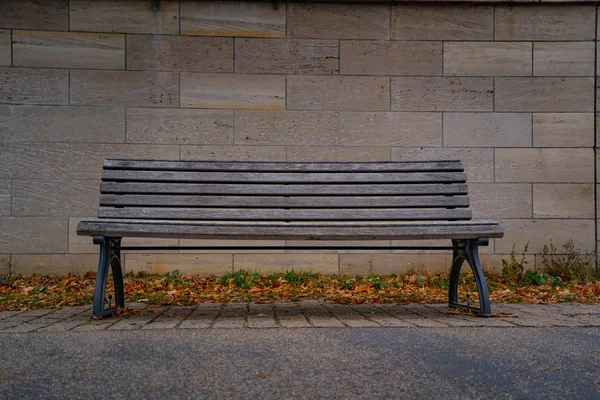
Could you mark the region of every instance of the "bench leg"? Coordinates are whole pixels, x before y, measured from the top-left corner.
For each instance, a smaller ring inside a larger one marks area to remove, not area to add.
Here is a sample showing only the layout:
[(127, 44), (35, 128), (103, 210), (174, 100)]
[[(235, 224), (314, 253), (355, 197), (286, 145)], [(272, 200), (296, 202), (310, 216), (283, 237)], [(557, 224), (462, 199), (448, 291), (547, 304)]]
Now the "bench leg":
[[(449, 307), (469, 308), (481, 316), (491, 315), (491, 307), (487, 285), (485, 278), (479, 259), (478, 251), (479, 239), (470, 239), (468, 240), (453, 240), (453, 260), (450, 277), (449, 288)], [(475, 278), (479, 297), (479, 307), (474, 307), (469, 304), (458, 303), (458, 288), (460, 271), (465, 259), (469, 265)]]
[[(93, 236), (93, 243), (100, 245), (100, 256), (95, 286), (93, 302), (93, 315), (98, 317), (114, 315), (118, 308), (124, 308), (124, 300), (123, 277), (120, 258), (120, 238), (115, 238), (100, 236)], [(108, 277), (109, 267), (112, 269), (115, 292), (115, 305), (113, 308), (109, 302), (109, 308), (105, 309), (105, 304), (106, 286)]]

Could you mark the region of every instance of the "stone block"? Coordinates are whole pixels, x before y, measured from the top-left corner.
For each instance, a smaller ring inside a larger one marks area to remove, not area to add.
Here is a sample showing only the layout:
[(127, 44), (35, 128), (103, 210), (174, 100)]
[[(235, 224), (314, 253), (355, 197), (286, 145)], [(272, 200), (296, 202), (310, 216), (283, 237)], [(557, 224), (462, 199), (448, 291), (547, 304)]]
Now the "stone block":
[(527, 113), (444, 113), (444, 146), (453, 147), (530, 147), (532, 142), (532, 131), (531, 114)]
[(0, 177), (18, 179), (64, 179), (68, 178), (69, 158), (69, 149), (68, 144), (54, 144), (46, 143), (40, 144), (18, 143), (12, 143), (14, 144), (0, 145)]
[(586, 112), (593, 111), (594, 105), (594, 87), (593, 78), (562, 78), (536, 77), (534, 78), (495, 78), (495, 111), (507, 111), (558, 112)]
[(153, 35), (128, 35), (127, 42), (127, 69), (134, 70), (190, 71), (194, 72), (233, 72), (233, 38), (220, 38), (181, 36)]
[(533, 184), (533, 218), (594, 218), (594, 212), (595, 208), (594, 199), (594, 188), (592, 183), (588, 184)]
[(235, 70), (239, 73), (274, 73), (297, 74), (333, 74), (338, 73), (339, 52), (337, 40), (303, 40), (289, 39), (235, 38)]
[(285, 109), (285, 76), (281, 75), (222, 74), (211, 74), (189, 73), (181, 73), (181, 107), (188, 108), (269, 109)]
[(552, 5), (548, 4), (540, 5), (528, 5), (501, 5), (496, 7), (495, 14), (495, 40), (503, 41), (508, 40), (538, 41), (583, 40), (594, 40), (595, 34), (595, 14), (593, 5), (570, 5), (564, 4)]
[(340, 266), (341, 274), (352, 275), (386, 274), (404, 274), (411, 270), (420, 271), (428, 271), (433, 273), (448, 272), (450, 265), (446, 265), (445, 254), (340, 254)]
[(181, 146), (181, 160), (204, 160), (227, 161), (286, 161), (286, 148), (283, 146)]
[(532, 44), (516, 42), (444, 42), (444, 75), (465, 76), (532, 76)]
[(147, 145), (125, 144), (73, 144), (71, 147), (71, 154), (70, 175), (72, 179), (99, 179), (101, 172), (104, 159), (109, 158), (148, 159), (164, 159), (175, 160), (179, 159), (179, 146), (175, 145)]
[(12, 61), (11, 46), (11, 31), (9, 30), (0, 29), (0, 66), (10, 66)]
[(234, 265), (234, 271), (238, 271), (242, 269), (250, 271), (256, 271), (265, 274), (279, 273), (289, 271), (309, 271), (314, 273), (333, 274), (339, 273), (338, 264), (338, 254), (273, 254), (241, 254), (237, 253), (233, 255)]
[[(439, 240), (391, 240), (391, 246), (401, 246), (405, 247), (414, 246), (451, 246), (451, 240), (445, 240), (441, 239)], [(418, 250), (418, 254), (446, 254), (450, 250), (441, 250), (430, 249), (426, 250)], [(391, 253), (396, 254), (403, 254), (412, 255), (417, 254), (414, 250), (395, 249), (397, 250), (391, 250)]]
[(165, 72), (116, 71), (71, 70), (70, 75), (70, 84), (71, 104), (79, 105), (128, 106), (167, 107), (177, 107), (179, 103), (179, 77), (177, 73)]
[(392, 27), (391, 38), (397, 40), (493, 40), (493, 29), (494, 7), (489, 5), (441, 4), (420, 4), (416, 5), (408, 4), (392, 6)]
[(181, 253), (224, 253), (229, 254), (234, 253), (284, 253), (286, 250), (236, 250), (235, 247), (244, 246), (285, 246), (285, 240), (227, 240), (205, 239), (180, 239), (180, 246), (214, 246), (231, 247), (231, 249), (223, 250), (180, 250)]
[(45, 275), (64, 276), (70, 273), (79, 274), (83, 274), (97, 270), (98, 262), (98, 257), (94, 254), (14, 254), (11, 258), (13, 273), (28, 276), (33, 274), (40, 275)]
[(538, 147), (592, 147), (594, 142), (594, 113), (533, 113), (533, 146)]
[(59, 30), (67, 31), (69, 28), (69, 0), (51, 0), (47, 1), (31, 0), (6, 0), (0, 2), (0, 27), (11, 29)]
[(208, 276), (213, 275), (219, 276), (232, 271), (233, 256), (230, 254), (132, 254), (124, 254), (124, 268), (127, 273), (132, 272), (138, 272), (142, 271), (161, 274), (178, 270), (183, 274), (192, 274)]
[(23, 68), (16, 68), (0, 67), (0, 103), (19, 104), (49, 104), (60, 105), (69, 103), (69, 94), (68, 71), (59, 69)]
[(346, 250), (342, 249), (336, 250), (320, 249), (321, 247), (328, 246), (334, 246), (369, 247), (390, 247), (390, 240), (356, 240), (352, 241), (346, 240), (330, 240), (332, 241), (324, 240), (287, 240), (287, 246), (301, 246), (312, 247), (307, 250), (296, 250), (292, 249), (285, 251), (288, 253), (336, 253), (369, 253), (373, 252), (382, 253), (389, 253), (391, 250), (383, 250), (373, 249), (375, 250), (356, 249)]
[(368, 111), (389, 110), (390, 102), (390, 85), (388, 77), (344, 76), (287, 76), (287, 109), (317, 110), (343, 110), (347, 111), (360, 110)]
[(594, 55), (595, 47), (594, 42), (535, 42), (534, 47), (533, 60), (534, 58), (533, 73), (536, 76), (594, 76), (594, 63), (595, 59)]
[(493, 111), (493, 101), (494, 83), (492, 78), (473, 78), (423, 77), (391, 77), (391, 109), (397, 111)]
[(344, 146), (424, 146), (436, 147), (442, 145), (442, 113), (422, 112), (340, 112), (339, 145)]
[(593, 219), (508, 219), (499, 221), (505, 232), (504, 238), (500, 239), (495, 239), (495, 252), (499, 254), (510, 254), (515, 243), (516, 253), (521, 253), (528, 242), (528, 254), (532, 254), (541, 253), (544, 245), (548, 245), (552, 242), (557, 248), (572, 238), (576, 247), (586, 251), (592, 251), (595, 247), (594, 232), (595, 228)]
[(566, 148), (560, 149), (550, 148), (542, 149), (495, 149), (495, 178), (497, 182), (568, 183), (591, 183), (594, 178), (594, 162), (592, 149), (584, 149), (578, 148), (572, 149)]
[(133, 143), (197, 144), (233, 144), (233, 130), (234, 126), (233, 111), (227, 110), (211, 110), (177, 109), (173, 110), (150, 108), (129, 108), (127, 112), (127, 141)]
[(442, 42), (428, 41), (361, 41), (340, 41), (340, 73), (352, 75), (442, 75)]
[(474, 182), (493, 182), (494, 178), (494, 150), (490, 148), (467, 149), (461, 148), (426, 148), (420, 147), (416, 148), (398, 147), (391, 148), (391, 161), (399, 161), (452, 160), (461, 160), (464, 166), (469, 183)]
[(390, 39), (390, 7), (385, 5), (349, 4), (325, 4), (291, 3), (288, 6), (287, 31), (289, 37), (316, 38), (345, 39)]
[(11, 273), (11, 270), (10, 255), (6, 254), (0, 254), (0, 274), (7, 274)]
[(11, 187), (11, 180), (7, 179), (0, 179), (0, 216), (7, 216), (11, 215), (11, 192), (12, 194)]
[(13, 197), (12, 216), (65, 216), (88, 215), (96, 213), (99, 199), (99, 182), (86, 180), (54, 181), (24, 180), (13, 180)]
[(12, 134), (13, 120), (13, 106), (5, 105), (0, 105), (0, 144), (9, 142), (11, 138)]
[(105, 142), (122, 143), (125, 139), (125, 110), (121, 108), (99, 107), (57, 106), (13, 106), (13, 129), (12, 142)]
[(285, 37), (286, 15), (286, 9), (285, 5), (280, 4), (275, 7), (268, 3), (256, 2), (205, 1), (200, 2), (191, 0), (182, 0), (181, 5), (181, 35), (248, 37)]
[(119, 34), (87, 33), (68, 32), (14, 31), (12, 36), (13, 60), (13, 66), (37, 67), (72, 68), (111, 69), (125, 69), (125, 35)]
[(0, 217), (0, 225), (2, 228), (0, 231), (0, 254), (5, 253), (66, 253), (68, 232), (66, 218), (52, 217)]
[(338, 113), (323, 111), (289, 111), (279, 110), (275, 111), (267, 110), (245, 110), (236, 112), (235, 129), (235, 144), (267, 145), (336, 145), (338, 140)]
[(161, 0), (159, 8), (155, 9), (151, 2), (141, 2), (133, 0), (105, 0), (101, 1), (87, 0), (71, 0), (70, 5), (70, 30), (76, 31), (136, 33), (179, 34), (179, 2), (175, 0)]
[(383, 147), (349, 147), (327, 146), (291, 146), (287, 148), (287, 161), (310, 162), (308, 161), (335, 162), (355, 162), (378, 161), (390, 161), (390, 152), (389, 148)]
[(469, 183), (469, 195), (474, 218), (481, 219), (520, 218), (532, 218), (532, 189), (531, 184), (479, 183)]

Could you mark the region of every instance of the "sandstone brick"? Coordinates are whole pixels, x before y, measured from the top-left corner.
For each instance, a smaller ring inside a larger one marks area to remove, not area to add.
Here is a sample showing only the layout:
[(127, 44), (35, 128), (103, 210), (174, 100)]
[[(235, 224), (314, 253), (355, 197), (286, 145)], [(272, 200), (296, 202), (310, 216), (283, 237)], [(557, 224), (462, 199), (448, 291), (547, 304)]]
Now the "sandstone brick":
[(553, 78), (538, 77), (534, 78), (495, 78), (495, 111), (522, 111), (545, 112), (580, 112), (593, 111), (593, 97), (594, 86), (592, 78)]
[(236, 111), (235, 132), (235, 144), (269, 145), (336, 145), (338, 140), (338, 114), (334, 112), (308, 111), (278, 111), (265, 110), (247, 111)]
[(589, 147), (593, 146), (594, 138), (594, 113), (533, 113), (533, 145), (536, 147)]
[(594, 76), (594, 42), (538, 42), (534, 44), (534, 62), (533, 71), (536, 76)]
[(201, 72), (233, 72), (233, 39), (227, 38), (217, 38), (155, 35), (128, 35), (127, 42), (127, 69), (134, 70), (192, 71)]
[(413, 161), (436, 160), (462, 160), (469, 183), (474, 182), (493, 182), (494, 178), (494, 153), (493, 149), (485, 148), (472, 149), (454, 148), (425, 148), (421, 147), (417, 148), (397, 147), (391, 148), (391, 161)]
[(421, 254), (415, 253), (413, 254), (340, 254), (340, 261), (342, 274), (353, 275), (384, 274), (403, 274), (412, 269), (417, 270), (426, 270), (434, 273), (447, 272), (451, 265), (446, 265), (445, 254)]
[(276, 73), (299, 74), (333, 74), (338, 72), (339, 55), (338, 50), (338, 40), (317, 40), (273, 39), (251, 38), (247, 39), (237, 38), (235, 42), (235, 71), (243, 73)]
[(7, 0), (0, 2), (0, 27), (4, 28), (15, 29), (57, 30), (68, 30), (69, 0), (53, 0), (49, 1), (29, 0)]
[(13, 106), (13, 134), (12, 141), (19, 142), (125, 142), (125, 110), (118, 108), (95, 107), (59, 106)]
[(499, 221), (505, 232), (504, 238), (495, 240), (495, 251), (499, 254), (510, 254), (514, 243), (516, 246), (516, 250), (519, 254), (527, 243), (529, 243), (528, 250), (529, 254), (541, 253), (544, 245), (548, 245), (552, 242), (556, 246), (560, 246), (570, 239), (572, 239), (577, 247), (585, 251), (593, 250), (595, 246), (594, 241), (594, 219), (508, 219)]
[(291, 3), (288, 6), (287, 31), (289, 37), (345, 39), (390, 39), (389, 6), (379, 5), (335, 4), (313, 4)]
[(11, 255), (5, 254), (0, 254), (0, 274), (7, 274), (11, 273), (10, 256)]
[(341, 74), (360, 75), (442, 75), (442, 42), (386, 41), (354, 41), (340, 41), (340, 69)]
[(11, 180), (7, 179), (0, 179), (0, 216), (9, 216), (11, 213)]
[(13, 106), (5, 105), (0, 105), (0, 144), (5, 143), (9, 141), (12, 135), (13, 120)]
[(343, 110), (347, 111), (358, 110), (372, 111), (383, 110), (389, 110), (390, 101), (389, 96), (390, 86), (389, 79), (385, 77), (345, 76), (287, 76), (287, 109), (317, 110)]
[(325, 146), (291, 146), (287, 148), (287, 160), (301, 162), (316, 161), (347, 162), (354, 161), (358, 162), (363, 161), (390, 161), (390, 153), (389, 148), (381, 147), (347, 147)]
[(311, 249), (305, 250), (287, 250), (288, 253), (334, 253), (369, 253), (373, 252), (382, 253), (389, 253), (391, 250), (376, 250), (378, 249), (370, 250), (361, 249), (351, 250), (335, 250), (319, 249), (320, 247), (329, 246), (338, 246), (369, 247), (390, 247), (390, 240), (356, 240), (352, 241), (346, 240), (341, 241), (337, 240), (327, 241), (329, 240), (286, 240), (288, 246), (300, 246), (311, 247)]
[(593, 149), (572, 149), (566, 148), (562, 149), (546, 148), (544, 149), (495, 149), (495, 167), (496, 174), (495, 178), (497, 182), (517, 182), (588, 183), (593, 181)]
[(286, 161), (286, 148), (283, 146), (181, 146), (181, 160), (204, 160), (227, 161)]
[(594, 191), (593, 184), (533, 184), (533, 218), (594, 218)]
[(532, 142), (532, 131), (531, 114), (527, 113), (444, 113), (444, 146), (453, 147), (530, 147)]
[(233, 258), (231, 254), (125, 254), (124, 259), (126, 272), (134, 272), (143, 271), (160, 274), (177, 270), (185, 274), (197, 274), (206, 276), (211, 275), (223, 275), (228, 272), (232, 272), (232, 266)]
[(6, 68), (0, 68), (0, 103), (23, 104), (68, 104), (69, 100), (68, 87), (68, 71), (56, 69), (24, 68)]
[(99, 181), (81, 181), (77, 180), (61, 181), (19, 180), (13, 180), (13, 200), (12, 215), (17, 216), (64, 216), (87, 215), (95, 213), (98, 207), (99, 193)]
[(147, 108), (130, 108), (127, 112), (127, 141), (133, 143), (156, 143), (179, 144), (228, 144), (233, 143), (233, 112), (228, 110), (203, 110), (181, 109), (172, 110)]
[(532, 76), (532, 44), (516, 42), (444, 42), (444, 75), (467, 76)]
[(275, 7), (268, 3), (250, 2), (206, 1), (201, 2), (189, 0), (182, 0), (181, 5), (181, 35), (249, 37), (285, 37), (286, 13), (286, 8), (283, 4)]
[(238, 250), (234, 247), (239, 246), (285, 246), (285, 240), (227, 240), (205, 239), (180, 239), (180, 246), (214, 246), (231, 247), (231, 249), (223, 250), (180, 250), (181, 253), (225, 253), (230, 254), (234, 252), (237, 253), (284, 253), (284, 250)]
[(339, 144), (343, 146), (426, 146), (432, 147), (441, 146), (442, 134), (442, 113), (394, 112), (340, 112)]
[(116, 69), (125, 69), (125, 35), (117, 34), (61, 32), (25, 31), (14, 31), (12, 36), (13, 56), (13, 66), (73, 68)]
[(11, 65), (12, 60), (11, 49), (11, 31), (9, 30), (0, 29), (0, 66), (7, 66)]
[(545, 4), (543, 5), (502, 5), (496, 7), (495, 16), (495, 40), (522, 40), (533, 41), (537, 40), (544, 41), (571, 40), (594, 40), (595, 18), (594, 5), (553, 5)]
[[(443, 240), (391, 240), (391, 246), (406, 246), (404, 247), (413, 246), (451, 246), (451, 240)], [(450, 250), (441, 250), (429, 249), (427, 250), (419, 250), (418, 253), (421, 254), (446, 254)], [(399, 254), (403, 254), (414, 255), (416, 251), (412, 250), (396, 249), (390, 251), (390, 253)]]
[(514, 218), (532, 218), (532, 189), (531, 184), (515, 184), (493, 183), (469, 183), (469, 195), (474, 218), (485, 219)]
[[(22, 179), (20, 178), (33, 179), (64, 179), (68, 177), (69, 149), (67, 144), (42, 144), (12, 143), (14, 144), (0, 145), (0, 177)], [(5, 157), (1, 157), (3, 152)]]
[(285, 76), (279, 75), (224, 74), (181, 73), (181, 107), (188, 108), (224, 108), (247, 109), (285, 109)]
[(442, 4), (429, 5), (421, 4), (415, 5), (404, 4), (392, 6), (392, 39), (399, 40), (493, 40), (493, 28), (494, 10), (493, 6), (484, 5)]
[(0, 253), (31, 253), (32, 251), (36, 253), (65, 253), (67, 250), (67, 219), (55, 217), (0, 217), (0, 227)]
[(234, 271), (242, 269), (252, 271), (257, 271), (264, 274), (289, 271), (311, 271), (316, 273), (333, 274), (339, 273), (338, 264), (338, 254), (239, 254), (237, 252), (234, 256)]
[(397, 111), (493, 111), (493, 78), (461, 78), (433, 77), (391, 77), (391, 109)]
[(70, 83), (71, 103), (77, 105), (104, 105), (127, 106), (170, 107), (177, 107), (179, 103), (179, 78), (177, 73), (165, 72), (117, 71), (101, 71), (71, 70), (70, 75)]
[(133, 0), (104, 0), (100, 2), (92, 0), (71, 0), (70, 5), (70, 30), (75, 31), (134, 33), (146, 33), (179, 34), (179, 2), (174, 0), (162, 0), (158, 9), (153, 9), (151, 2), (140, 2)]
[(72, 179), (99, 179), (101, 172), (104, 159), (109, 158), (153, 159), (164, 159), (177, 160), (179, 157), (179, 148), (175, 145), (147, 145), (125, 144), (73, 144), (71, 147), (71, 155), (70, 174)]
[(70, 273), (81, 274), (88, 272), (97, 270), (98, 258), (97, 254), (16, 254), (11, 257), (13, 273), (20, 274), (27, 276), (32, 274), (43, 275), (47, 275), (64, 276)]

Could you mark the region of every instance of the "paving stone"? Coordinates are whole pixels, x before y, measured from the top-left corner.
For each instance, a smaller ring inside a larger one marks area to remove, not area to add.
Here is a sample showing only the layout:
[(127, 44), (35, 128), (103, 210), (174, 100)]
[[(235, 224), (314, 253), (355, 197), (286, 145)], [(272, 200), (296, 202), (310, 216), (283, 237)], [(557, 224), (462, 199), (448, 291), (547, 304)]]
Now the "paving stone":
[(183, 321), (179, 324), (178, 329), (206, 329), (211, 327), (213, 323), (216, 318), (216, 315), (212, 316), (206, 316), (194, 318), (188, 318)]
[(213, 328), (217, 329), (222, 328), (228, 329), (237, 328), (244, 328), (246, 321), (243, 315), (239, 317), (218, 317), (214, 324)]
[(331, 314), (327, 315), (322, 315), (312, 314), (307, 316), (307, 318), (314, 327), (326, 327), (324, 328), (333, 327), (344, 327), (344, 325), (341, 321), (336, 318)]
[(305, 315), (299, 314), (292, 314), (290, 313), (283, 316), (279, 316), (278, 319), (280, 326), (284, 328), (304, 328), (311, 327), (311, 325), (308, 321)]
[(26, 333), (36, 331), (49, 325), (49, 323), (41, 323), (31, 322), (33, 323), (20, 324), (10, 328), (3, 330), (3, 333)]
[(248, 315), (247, 320), (247, 326), (250, 328), (277, 328), (279, 327), (276, 321), (272, 312), (269, 314), (265, 314), (263, 313), (255, 315)]
[(107, 317), (109, 318), (103, 318), (92, 320), (88, 323), (83, 325), (78, 326), (72, 330), (77, 331), (95, 331), (104, 330), (118, 322), (119, 319)]
[(77, 319), (65, 321), (61, 321), (50, 325), (46, 327), (39, 329), (39, 332), (64, 332), (69, 331), (77, 327), (86, 323), (87, 322), (87, 318), (85, 319)]
[(0, 331), (4, 331), (6, 329), (11, 328), (18, 325), (18, 322), (0, 321)]
[(248, 311), (248, 303), (228, 303), (223, 305), (223, 307), (221, 310), (221, 317), (238, 317), (242, 316), (242, 317), (246, 315)]
[(12, 317), (22, 312), (23, 311), (4, 311), (0, 312), (0, 320), (4, 320), (7, 318)]

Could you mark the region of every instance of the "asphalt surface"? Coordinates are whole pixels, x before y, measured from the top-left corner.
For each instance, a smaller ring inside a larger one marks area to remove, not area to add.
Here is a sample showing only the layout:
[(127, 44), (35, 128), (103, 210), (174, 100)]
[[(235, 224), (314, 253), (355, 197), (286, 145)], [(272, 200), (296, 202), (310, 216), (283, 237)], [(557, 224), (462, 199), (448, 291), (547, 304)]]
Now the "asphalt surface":
[(433, 329), (381, 328), (344, 328), (161, 330), (14, 333), (0, 336), (0, 398), (13, 399), (48, 398), (124, 398), (128, 399), (203, 398), (324, 398), (533, 399), (600, 399), (600, 328), (453, 328)]

